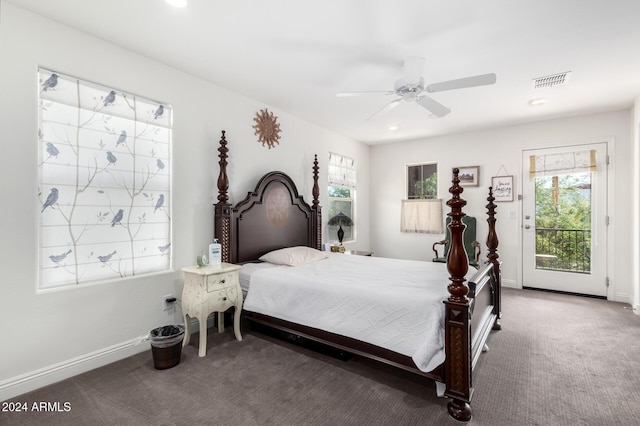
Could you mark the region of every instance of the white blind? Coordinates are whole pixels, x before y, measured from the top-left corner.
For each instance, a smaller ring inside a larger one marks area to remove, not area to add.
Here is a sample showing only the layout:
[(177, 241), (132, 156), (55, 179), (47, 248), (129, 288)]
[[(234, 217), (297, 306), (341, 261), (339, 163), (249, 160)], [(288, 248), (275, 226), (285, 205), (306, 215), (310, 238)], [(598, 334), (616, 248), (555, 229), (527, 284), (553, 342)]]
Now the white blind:
[(584, 172), (596, 172), (596, 150), (588, 150), (586, 151), (579, 151), (554, 154), (540, 155), (530, 155), (530, 179), (539, 176), (551, 176), (559, 174), (566, 174)]
[(328, 172), (328, 182), (329, 186), (337, 186), (352, 189), (356, 189), (356, 167), (355, 160), (349, 157), (348, 157), (333, 153), (329, 153)]
[(48, 288), (125, 277), (170, 269), (171, 222), (170, 181), (171, 108), (166, 105), (45, 69), (39, 69), (39, 76), (39, 225), (39, 288)]
[(442, 203), (442, 199), (420, 199), (418, 200), (402, 200), (401, 209), (401, 232), (414, 233), (429, 233), (438, 234), (443, 233), (443, 226)]

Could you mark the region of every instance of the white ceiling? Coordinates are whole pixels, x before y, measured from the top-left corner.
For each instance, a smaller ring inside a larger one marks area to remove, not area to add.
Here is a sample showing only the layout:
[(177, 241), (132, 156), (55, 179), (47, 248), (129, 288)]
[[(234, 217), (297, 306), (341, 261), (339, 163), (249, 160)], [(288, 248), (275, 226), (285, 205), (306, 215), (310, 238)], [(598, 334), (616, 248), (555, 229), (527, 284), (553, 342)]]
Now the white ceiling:
[[(640, 0), (332, 0), (319, 1), (281, 0), (191, 0), (185, 9), (176, 9), (159, 0), (4, 0), (162, 62), (323, 127), (370, 144), (432, 136), (557, 117), (629, 108), (640, 94)], [(430, 95), (453, 112), (436, 120), (414, 103), (403, 102), (398, 107), (367, 122), (367, 118), (395, 97), (382, 95), (338, 99), (334, 94), (345, 91), (392, 90), (395, 81), (403, 76), (402, 60), (407, 56), (425, 56), (425, 80), (427, 84), (485, 73), (497, 73), (497, 84), (437, 93)], [(533, 90), (532, 79), (571, 70), (569, 83), (561, 87)], [(547, 97), (546, 105), (531, 108), (529, 99)], [(400, 126), (398, 131), (389, 131), (391, 125)]]

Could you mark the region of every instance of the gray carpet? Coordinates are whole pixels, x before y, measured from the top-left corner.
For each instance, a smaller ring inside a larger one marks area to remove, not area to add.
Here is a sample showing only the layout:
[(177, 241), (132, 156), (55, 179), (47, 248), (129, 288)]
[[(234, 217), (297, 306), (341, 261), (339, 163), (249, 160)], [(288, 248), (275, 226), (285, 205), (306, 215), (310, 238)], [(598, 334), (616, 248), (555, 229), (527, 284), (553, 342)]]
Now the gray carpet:
[[(355, 356), (346, 362), (245, 329), (243, 342), (235, 342), (231, 331), (221, 334), (210, 329), (207, 357), (197, 357), (197, 334), (183, 351), (180, 365), (167, 370), (154, 370), (150, 351), (129, 358), (13, 399), (18, 402), (68, 402), (71, 410), (67, 412), (0, 413), (0, 425), (397, 425), (442, 425), (457, 424), (446, 415), (446, 400), (436, 397), (433, 383), (420, 377)], [(626, 305), (595, 299), (526, 290), (504, 289), (502, 330), (489, 337), (490, 350), (482, 356), (474, 372), (473, 425), (636, 425), (640, 423), (640, 319)]]

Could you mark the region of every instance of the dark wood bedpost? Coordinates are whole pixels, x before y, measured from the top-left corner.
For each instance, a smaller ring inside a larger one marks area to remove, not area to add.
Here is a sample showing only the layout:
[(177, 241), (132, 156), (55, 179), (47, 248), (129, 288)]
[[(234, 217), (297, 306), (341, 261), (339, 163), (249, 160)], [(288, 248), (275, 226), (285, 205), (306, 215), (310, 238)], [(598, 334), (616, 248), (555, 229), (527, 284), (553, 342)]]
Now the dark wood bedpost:
[(217, 182), (218, 192), (218, 202), (214, 206), (214, 237), (217, 238), (221, 245), (222, 257), (222, 262), (232, 263), (230, 248), (230, 213), (231, 205), (228, 201), (228, 197), (227, 193), (229, 186), (229, 181), (226, 170), (227, 166), (227, 158), (228, 148), (226, 147), (227, 143), (224, 130), (222, 130), (222, 135), (219, 144), (219, 174)]
[(496, 213), (495, 197), (493, 195), (492, 187), (489, 187), (489, 195), (487, 199), (489, 203), (486, 205), (488, 217), (487, 220), (489, 226), (489, 230), (487, 238), (488, 258), (489, 262), (493, 264), (495, 280), (493, 312), (496, 316), (496, 319), (493, 328), (495, 330), (501, 330), (501, 325), (499, 321), (501, 317), (501, 277), (499, 256), (497, 249), (499, 242), (495, 227), (496, 219), (495, 217)]
[(314, 155), (313, 170), (313, 181), (314, 181), (312, 193), (313, 198), (312, 205), (313, 214), (312, 227), (313, 236), (312, 241), (314, 248), (321, 250), (322, 240), (322, 231), (321, 208), (319, 201), (319, 196), (320, 192), (318, 183), (319, 169), (317, 155)]
[(460, 196), (464, 189), (459, 184), (459, 169), (455, 168), (453, 174), (452, 185), (449, 190), (453, 197), (446, 203), (452, 209), (448, 216), (452, 217), (449, 226), (451, 241), (447, 259), (447, 268), (450, 275), (450, 282), (448, 289), (450, 296), (445, 302), (445, 374), (446, 396), (452, 398), (448, 405), (449, 414), (458, 421), (469, 421), (471, 417), (471, 410), (470, 403), (473, 391), (472, 384), (471, 342), (469, 300), (467, 296), (469, 289), (465, 282), (465, 276), (468, 271), (468, 260), (463, 241), (463, 234), (465, 226), (461, 219), (466, 215), (461, 209), (467, 204)]

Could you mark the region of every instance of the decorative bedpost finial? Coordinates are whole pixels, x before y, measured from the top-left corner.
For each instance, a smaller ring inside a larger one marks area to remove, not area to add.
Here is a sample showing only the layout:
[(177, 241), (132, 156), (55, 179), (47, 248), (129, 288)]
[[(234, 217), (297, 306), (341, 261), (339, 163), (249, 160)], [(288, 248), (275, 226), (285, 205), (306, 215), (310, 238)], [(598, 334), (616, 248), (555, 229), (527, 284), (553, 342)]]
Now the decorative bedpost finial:
[(501, 277), (499, 255), (497, 249), (499, 242), (495, 227), (496, 221), (496, 206), (492, 186), (489, 189), (489, 195), (487, 198), (488, 204), (486, 205), (488, 217), (487, 220), (489, 229), (486, 242), (488, 250), (487, 260), (493, 265), (494, 271), (494, 275), (496, 282), (493, 312), (496, 316), (496, 320), (494, 324), (493, 329), (497, 330), (501, 329), (500, 319), (501, 317)]
[(320, 251), (322, 242), (322, 222), (321, 207), (319, 201), (319, 196), (320, 192), (318, 183), (319, 173), (319, 169), (317, 157), (315, 153), (312, 171), (313, 169), (313, 183), (312, 194), (313, 198), (312, 203), (313, 216), (312, 223), (312, 230), (314, 237), (313, 236), (312, 246)]
[(230, 214), (231, 207), (228, 201), (227, 191), (229, 187), (229, 181), (226, 170), (227, 166), (227, 152), (229, 151), (227, 147), (226, 133), (223, 129), (219, 145), (219, 163), (220, 169), (217, 183), (218, 191), (218, 202), (214, 206), (215, 215), (214, 218), (214, 236), (221, 244), (222, 262), (234, 263), (235, 261), (230, 250)]
[(445, 378), (445, 396), (452, 398), (448, 404), (448, 412), (455, 419), (461, 421), (469, 421), (471, 417), (471, 409), (469, 404), (472, 390), (471, 375), (471, 331), (468, 293), (469, 289), (465, 283), (468, 270), (468, 260), (463, 241), (463, 233), (466, 226), (461, 220), (465, 215), (461, 208), (466, 205), (466, 201), (459, 197), (463, 190), (459, 183), (459, 169), (454, 167), (452, 185), (449, 190), (453, 197), (446, 204), (451, 207), (449, 228), (450, 232), (450, 245), (447, 257), (447, 269), (450, 274), (450, 282), (448, 289), (450, 296), (445, 301), (445, 371), (450, 372)]
[(316, 208), (319, 204), (319, 187), (318, 182), (319, 168), (317, 158), (317, 154), (314, 155), (313, 169), (312, 167), (313, 173), (313, 180), (314, 182), (312, 192), (313, 199), (312, 204)]
[(465, 276), (468, 271), (468, 260), (463, 241), (463, 233), (466, 226), (461, 219), (466, 215), (461, 209), (468, 203), (459, 196), (465, 190), (460, 185), (459, 172), (459, 168), (453, 168), (453, 174), (452, 185), (449, 190), (453, 197), (445, 203), (451, 208), (451, 212), (447, 214), (452, 218), (449, 225), (450, 235), (450, 246), (447, 258), (447, 268), (450, 275), (451, 282), (448, 287), (450, 295), (449, 300), (463, 303), (467, 301), (468, 286), (465, 283)]
[(225, 130), (222, 130), (222, 135), (219, 143), (220, 145), (218, 149), (220, 158), (219, 163), (220, 169), (217, 184), (219, 194), (217, 198), (220, 203), (224, 204), (228, 204), (228, 197), (227, 193), (229, 186), (229, 182), (226, 170), (227, 166), (227, 152), (230, 150), (226, 147), (227, 143), (225, 134)]
[(496, 219), (495, 217), (496, 213), (496, 209), (495, 198), (493, 194), (493, 188), (489, 186), (489, 195), (487, 198), (488, 204), (486, 205), (487, 211), (488, 216), (487, 221), (489, 225), (489, 230), (487, 238), (488, 256), (487, 256), (491, 262), (497, 261), (498, 256), (497, 249), (499, 242), (495, 228)]

